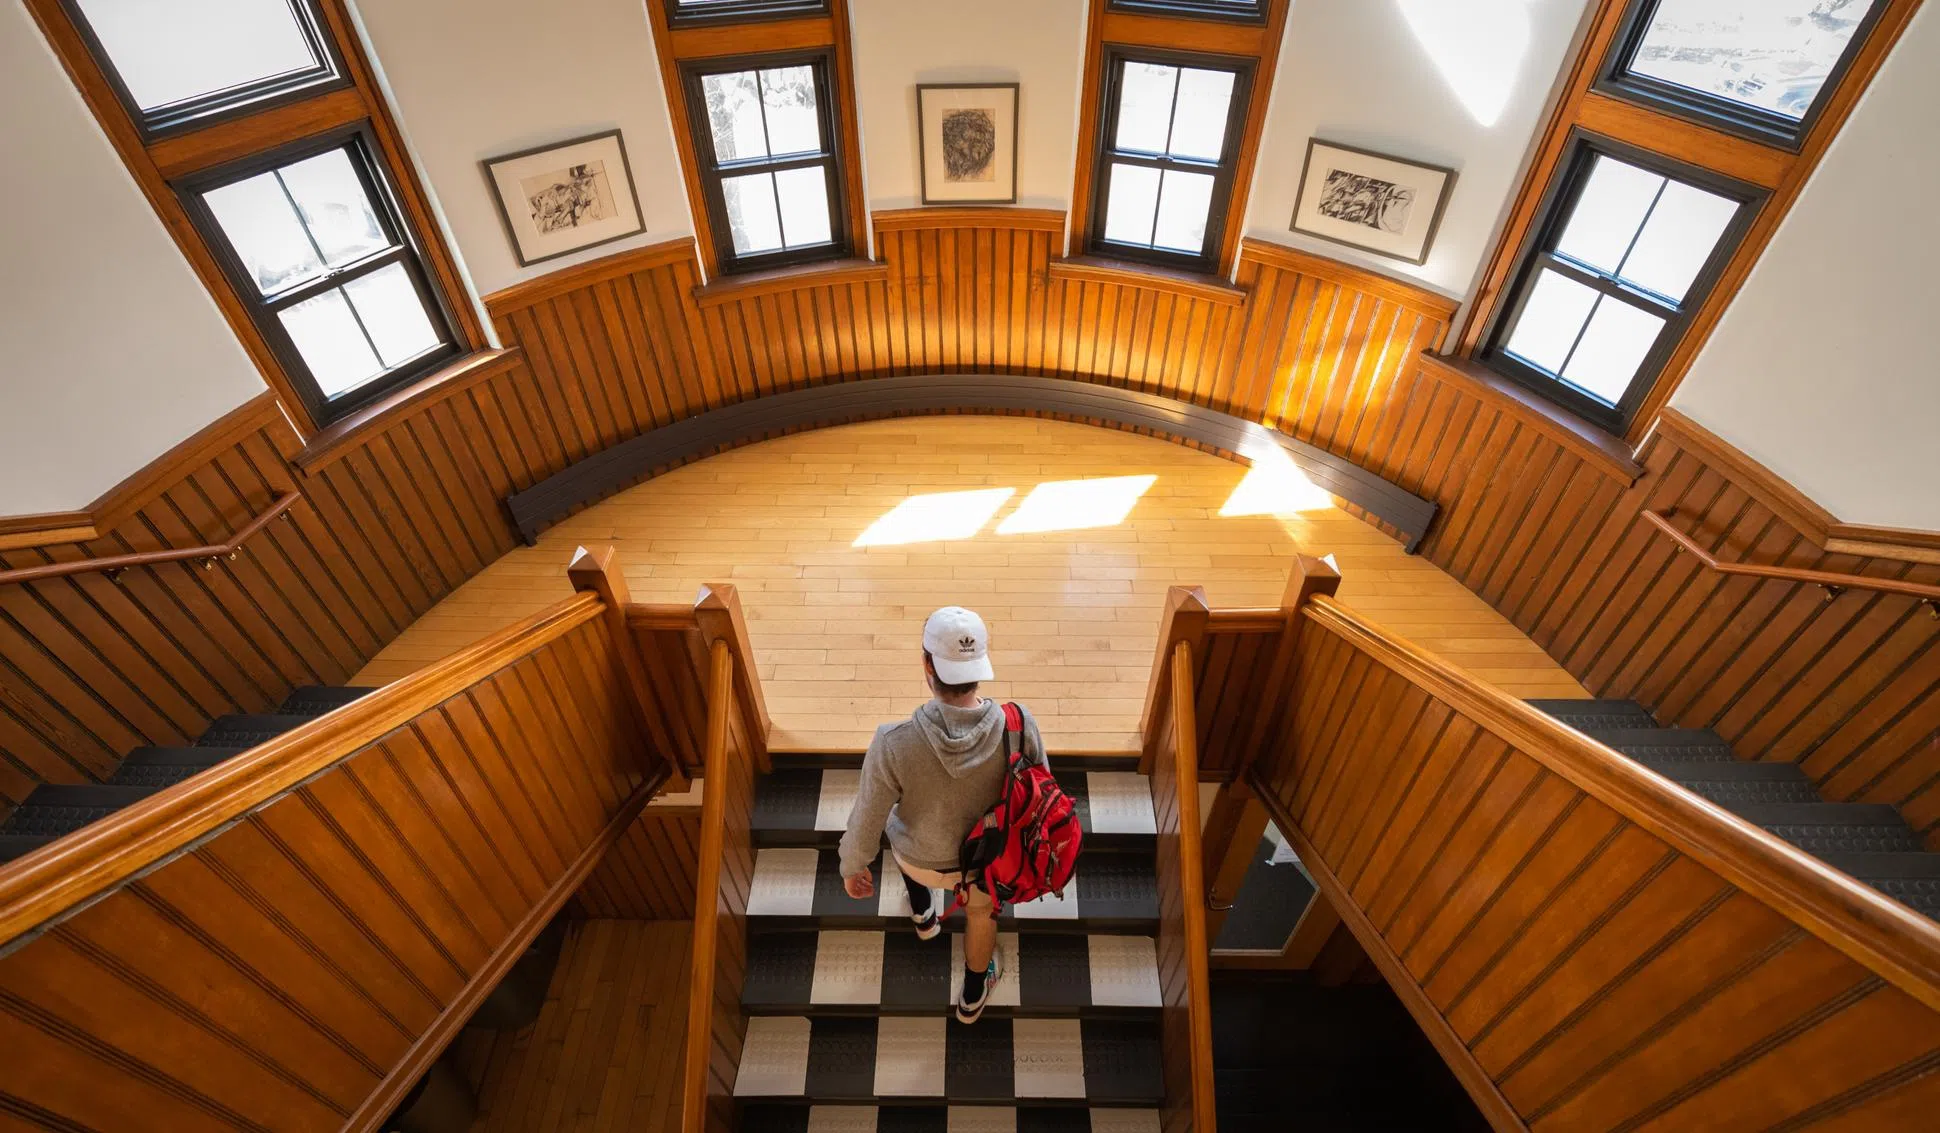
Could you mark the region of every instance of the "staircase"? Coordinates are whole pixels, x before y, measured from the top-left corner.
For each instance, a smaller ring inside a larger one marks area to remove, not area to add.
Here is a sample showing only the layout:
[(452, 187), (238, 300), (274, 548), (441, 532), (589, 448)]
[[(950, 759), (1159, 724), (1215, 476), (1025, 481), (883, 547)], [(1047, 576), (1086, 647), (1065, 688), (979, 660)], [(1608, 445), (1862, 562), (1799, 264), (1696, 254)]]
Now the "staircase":
[(925, 943), (911, 931), (905, 890), (892, 865), (885, 884), (880, 860), (872, 868), (878, 896), (852, 901), (843, 890), (835, 850), (855, 794), (860, 757), (774, 757), (774, 770), (756, 783), (752, 835), (757, 857), (748, 898), (748, 960), (741, 1002), (749, 1027), (735, 1085), (739, 1128), (749, 1133), (855, 1130), (1090, 1130), (1094, 1133), (1157, 1133), (1165, 1078), (1161, 1057), (1161, 990), (1155, 938), (1159, 920), (1155, 822), (1149, 783), (1131, 760), (1068, 762), (1054, 772), (1077, 806), (1087, 845), (1074, 886), (1064, 895), (1006, 909), (999, 924), (1005, 971), (979, 1023), (965, 1027), (951, 1016), (963, 966), (961, 913), (947, 920), (944, 934)]
[(40, 785), (0, 825), (0, 863), (17, 858), (217, 765), (231, 757), (375, 691), (364, 687), (311, 686), (292, 691), (273, 713), (221, 715), (186, 747), (143, 747), (132, 750), (105, 784)]
[(1626, 700), (1533, 700), (1528, 703), (1552, 717), (1626, 755), (1630, 759), (1927, 916), (1940, 921), (1940, 854), (1927, 852), (1918, 837), (1891, 805), (1827, 802), (1796, 764), (1740, 760), (1725, 740), (1711, 730), (1662, 728), (1640, 704)]

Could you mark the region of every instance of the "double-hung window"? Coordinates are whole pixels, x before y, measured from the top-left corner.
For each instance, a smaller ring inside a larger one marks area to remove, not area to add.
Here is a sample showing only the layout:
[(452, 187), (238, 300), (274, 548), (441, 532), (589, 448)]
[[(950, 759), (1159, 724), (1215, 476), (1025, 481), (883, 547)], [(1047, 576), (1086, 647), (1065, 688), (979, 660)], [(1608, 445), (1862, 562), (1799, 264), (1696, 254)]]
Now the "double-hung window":
[(734, 272), (848, 256), (851, 245), (829, 84), (831, 52), (816, 52), (689, 64), (682, 68), (703, 192), (722, 272)]
[(1500, 371), (1606, 429), (1621, 432), (1629, 423), (1691, 316), (1738, 243), (1756, 208), (1758, 190), (1611, 143), (1579, 139), (1566, 175), (1546, 206), (1546, 217), (1517, 274), (1514, 293), (1490, 339), (1485, 358)]
[(1089, 249), (1091, 253), (1201, 271), (1217, 269), (1219, 244), (1231, 196), (1252, 72), (1252, 61), (1193, 54), (1111, 50), (1106, 57), (1105, 102), (1093, 181), (1095, 223)]
[(668, 19), (675, 26), (709, 23), (725, 23), (786, 18), (826, 14), (829, 9), (827, 0), (668, 0)]
[(360, 127), (276, 150), (201, 174), (178, 185), (186, 208), (208, 236), (212, 249), (315, 420), (326, 423), (445, 362), (458, 352), (449, 325), (373, 151), (373, 138)]
[(1266, 0), (1110, 0), (1108, 10), (1173, 17), (1224, 20), (1248, 23), (1264, 23), (1266, 19)]

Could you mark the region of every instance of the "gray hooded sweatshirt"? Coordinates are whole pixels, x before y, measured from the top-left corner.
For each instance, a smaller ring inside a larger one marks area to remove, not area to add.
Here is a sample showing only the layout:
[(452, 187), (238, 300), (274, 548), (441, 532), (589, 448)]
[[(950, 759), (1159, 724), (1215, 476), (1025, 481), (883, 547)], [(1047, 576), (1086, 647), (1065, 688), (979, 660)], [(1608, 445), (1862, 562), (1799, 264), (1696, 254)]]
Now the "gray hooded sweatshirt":
[[(1000, 703), (988, 700), (972, 708), (953, 707), (934, 699), (919, 707), (911, 719), (879, 727), (865, 755), (858, 790), (840, 846), (840, 867), (844, 876), (866, 871), (878, 854), (885, 827), (894, 852), (912, 866), (948, 873), (957, 870), (963, 840), (1001, 793), (1006, 767), (1003, 712)], [(1023, 711), (1024, 752), (1045, 761), (1041, 736), (1028, 710)]]

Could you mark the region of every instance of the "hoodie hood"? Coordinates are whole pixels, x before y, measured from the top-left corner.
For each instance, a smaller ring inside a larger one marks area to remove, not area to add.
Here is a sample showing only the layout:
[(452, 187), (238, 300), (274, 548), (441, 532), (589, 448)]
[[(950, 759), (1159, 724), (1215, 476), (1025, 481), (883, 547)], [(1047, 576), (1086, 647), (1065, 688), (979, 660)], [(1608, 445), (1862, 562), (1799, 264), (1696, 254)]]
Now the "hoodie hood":
[(933, 699), (918, 708), (913, 718), (945, 769), (954, 778), (961, 779), (986, 760), (999, 746), (995, 743), (1004, 728), (1004, 715), (1000, 704), (987, 699), (979, 706), (972, 708), (954, 707)]

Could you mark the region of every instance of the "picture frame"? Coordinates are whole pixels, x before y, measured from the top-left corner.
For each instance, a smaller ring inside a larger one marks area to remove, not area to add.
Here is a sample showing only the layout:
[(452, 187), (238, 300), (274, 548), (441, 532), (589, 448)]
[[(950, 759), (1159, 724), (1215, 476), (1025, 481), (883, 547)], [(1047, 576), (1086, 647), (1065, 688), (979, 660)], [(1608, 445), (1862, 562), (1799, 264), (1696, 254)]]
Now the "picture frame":
[(1420, 266), (1426, 262), (1458, 173), (1454, 169), (1406, 159), (1310, 137), (1291, 229), (1296, 232)]
[(527, 266), (644, 232), (645, 227), (620, 130), (614, 129), (485, 159), (480, 163), (519, 265)]
[(1014, 83), (946, 83), (917, 85), (918, 153), (923, 205), (980, 204), (1015, 204), (1019, 85)]

